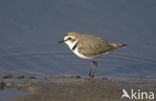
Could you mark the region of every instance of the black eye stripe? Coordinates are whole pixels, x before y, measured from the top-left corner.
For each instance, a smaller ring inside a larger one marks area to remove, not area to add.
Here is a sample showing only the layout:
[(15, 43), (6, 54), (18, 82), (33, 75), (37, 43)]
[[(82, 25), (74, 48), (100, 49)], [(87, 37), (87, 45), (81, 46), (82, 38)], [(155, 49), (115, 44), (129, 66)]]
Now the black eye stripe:
[(73, 38), (69, 37), (68, 40), (71, 40)]

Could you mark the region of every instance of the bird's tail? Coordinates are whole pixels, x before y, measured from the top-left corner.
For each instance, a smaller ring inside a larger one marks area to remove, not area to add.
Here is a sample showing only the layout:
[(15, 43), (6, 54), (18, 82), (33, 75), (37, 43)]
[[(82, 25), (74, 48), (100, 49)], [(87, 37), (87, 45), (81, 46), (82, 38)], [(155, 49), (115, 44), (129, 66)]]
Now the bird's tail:
[(114, 48), (119, 48), (125, 46), (127, 46), (127, 44), (120, 44), (112, 43), (112, 46), (116, 47)]

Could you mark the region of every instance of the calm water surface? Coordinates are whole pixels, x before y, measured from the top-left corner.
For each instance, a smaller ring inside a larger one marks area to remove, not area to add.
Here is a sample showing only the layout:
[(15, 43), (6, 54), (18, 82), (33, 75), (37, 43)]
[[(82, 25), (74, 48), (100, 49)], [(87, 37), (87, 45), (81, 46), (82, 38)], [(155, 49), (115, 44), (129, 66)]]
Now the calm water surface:
[(30, 75), (42, 77), (46, 76), (67, 75), (79, 75), (87, 78), (90, 68), (91, 62), (86, 60), (81, 60), (76, 56), (72, 54), (66, 45), (56, 43), (60, 40), (62, 40), (64, 35), (68, 32), (75, 31), (75, 32), (91, 34), (94, 35), (99, 36), (106, 40), (117, 43), (125, 43), (129, 46), (119, 49), (111, 54), (97, 60), (99, 63), (96, 73), (96, 77), (106, 77), (114, 79), (125, 79), (129, 78), (134, 79), (156, 79), (156, 46), (155, 48), (156, 40), (156, 0), (120, 0), (116, 1), (112, 0), (65, 0), (18, 0), (1, 0), (0, 3), (0, 76), (12, 73), (20, 74), (25, 75)]
[(7, 89), (7, 88), (3, 90), (0, 90), (0, 101), (12, 101), (12, 99), (15, 99), (19, 97), (20, 96), (26, 95), (28, 93), (25, 91), (20, 90), (22, 91), (20, 91), (14, 88)]

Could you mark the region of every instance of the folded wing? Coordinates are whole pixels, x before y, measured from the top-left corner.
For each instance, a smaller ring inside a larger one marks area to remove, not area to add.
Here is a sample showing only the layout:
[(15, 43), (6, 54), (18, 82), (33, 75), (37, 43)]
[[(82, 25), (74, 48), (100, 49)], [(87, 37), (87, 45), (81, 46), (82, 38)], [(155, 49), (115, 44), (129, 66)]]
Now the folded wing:
[(90, 35), (81, 35), (81, 36), (78, 42), (79, 42), (78, 47), (79, 47), (78, 50), (80, 53), (86, 56), (93, 56), (101, 54), (104, 54), (106, 52), (111, 51), (117, 48), (113, 46), (112, 43), (109, 42), (98, 37), (97, 37)]

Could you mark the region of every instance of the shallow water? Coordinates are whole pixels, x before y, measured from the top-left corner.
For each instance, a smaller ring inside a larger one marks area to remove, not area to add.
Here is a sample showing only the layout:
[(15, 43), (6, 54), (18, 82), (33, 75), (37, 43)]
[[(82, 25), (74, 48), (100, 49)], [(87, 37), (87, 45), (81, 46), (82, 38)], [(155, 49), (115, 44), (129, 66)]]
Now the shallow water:
[(0, 90), (0, 101), (12, 101), (12, 99), (15, 99), (19, 97), (20, 96), (26, 95), (28, 93), (25, 91), (20, 90), (20, 91), (15, 88), (5, 88), (4, 90)]
[(37, 2), (34, 0), (14, 0), (12, 1), (8, 0), (0, 1), (0, 61), (0, 75), (4, 75), (12, 73), (15, 74), (29, 75), (43, 77), (43, 76), (70, 75), (79, 75), (84, 77), (88, 76), (88, 71), (89, 73), (91, 63), (90, 61), (82, 60), (72, 54), (66, 45), (56, 43), (60, 40), (62, 40), (64, 35), (68, 32), (73, 31), (81, 33), (86, 33), (94, 35), (99, 36), (106, 40), (117, 43), (125, 43), (129, 46), (121, 48), (109, 55), (104, 57), (97, 60), (99, 64), (95, 76), (98, 77), (106, 77), (114, 79), (125, 79), (129, 78), (134, 79), (155, 79), (156, 75), (156, 49), (155, 45), (156, 41), (156, 12), (155, 14), (156, 6), (155, 7), (156, 1), (152, 0), (120, 0), (116, 1), (110, 0), (84, 0), (80, 0), (76, 1), (70, 0), (66, 1), (60, 0), (38, 0)]

